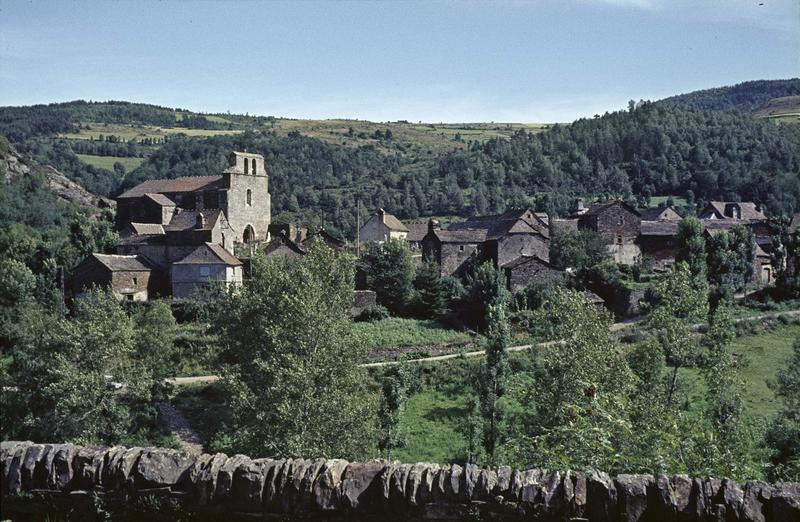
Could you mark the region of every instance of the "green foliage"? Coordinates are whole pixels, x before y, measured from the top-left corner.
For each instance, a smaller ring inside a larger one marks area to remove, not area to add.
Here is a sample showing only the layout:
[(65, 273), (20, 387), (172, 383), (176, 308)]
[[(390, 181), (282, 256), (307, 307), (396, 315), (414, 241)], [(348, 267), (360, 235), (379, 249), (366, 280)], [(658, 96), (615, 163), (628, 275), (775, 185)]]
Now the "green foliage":
[(382, 393), (379, 414), (381, 436), (377, 445), (387, 459), (391, 459), (395, 450), (405, 446), (406, 441), (401, 429), (401, 418), (410, 395), (418, 391), (419, 385), (417, 371), (405, 365), (400, 365), (389, 368), (382, 376)]
[(771, 461), (775, 466), (773, 473), (774, 478), (792, 481), (800, 481), (800, 337), (794, 343), (792, 357), (778, 374), (777, 379), (773, 385), (775, 392), (783, 402), (783, 408), (778, 416), (771, 425), (766, 437), (771, 447), (776, 449)]
[(23, 308), (19, 321), (27, 326), (17, 340), (8, 372), (17, 390), (3, 390), (3, 438), (28, 438), (44, 442), (67, 441), (86, 444), (113, 444), (136, 432), (141, 422), (140, 407), (152, 399), (154, 391), (161, 385), (156, 380), (159, 371), (149, 354), (140, 352), (150, 333), (143, 332), (115, 298), (103, 292), (90, 292), (75, 303), (75, 311), (71, 317), (63, 318), (37, 306)]
[(489, 306), (488, 312), (487, 343), (485, 366), (482, 373), (478, 392), (480, 399), (480, 411), (483, 423), (483, 448), (490, 461), (494, 461), (495, 453), (505, 429), (504, 423), (505, 415), (502, 399), (506, 392), (509, 369), (507, 349), (510, 343), (510, 335), (504, 303)]
[(465, 332), (447, 327), (435, 319), (423, 319), (401, 318), (392, 317), (369, 322), (358, 322), (353, 324), (352, 329), (355, 335), (366, 343), (369, 348), (420, 347), (454, 344), (467, 344), (470, 340), (470, 336)]
[(684, 262), (688, 265), (693, 277), (704, 280), (707, 272), (706, 255), (706, 244), (703, 232), (703, 227), (699, 220), (693, 216), (687, 216), (679, 224), (676, 244), (677, 242), (676, 262)]
[(397, 240), (392, 240), (381, 243), (370, 243), (362, 258), (367, 274), (367, 286), (376, 292), (377, 303), (384, 306), (391, 312), (396, 314), (404, 312), (412, 297), (414, 272), (410, 251), (405, 241)]
[(774, 245), (772, 262), (776, 272), (776, 289), (779, 297), (785, 299), (795, 299), (800, 298), (800, 227), (790, 234), (784, 223), (778, 235), (773, 240)]
[(549, 249), (550, 262), (560, 269), (572, 268), (577, 271), (581, 271), (609, 260), (610, 256), (605, 240), (596, 232), (589, 230), (574, 231), (555, 227), (551, 239)]
[(742, 289), (752, 278), (754, 272), (755, 244), (752, 232), (749, 228), (737, 224), (728, 231), (724, 231), (710, 238), (707, 243), (708, 269), (708, 278), (710, 283), (720, 289), (719, 293), (723, 295), (730, 295)]
[(486, 329), (490, 306), (503, 305), (508, 303), (510, 296), (506, 287), (506, 280), (504, 274), (493, 266), (491, 262), (486, 262), (477, 266), (473, 264), (472, 268), (466, 275), (465, 287), (466, 291), (459, 305), (462, 320), (467, 324), (474, 325), (481, 330)]
[(420, 265), (416, 270), (416, 274), (414, 280), (414, 294), (413, 311), (417, 316), (426, 318), (435, 317), (441, 315), (445, 306), (445, 299), (440, 268), (438, 264), (432, 260), (428, 260)]
[(357, 366), (365, 357), (365, 345), (353, 337), (347, 313), (352, 303), (353, 279), (353, 261), (347, 256), (337, 256), (329, 249), (318, 242), (302, 260), (252, 258), (252, 275), (239, 290), (226, 295), (219, 309), (220, 315), (212, 324), (219, 337), (224, 358), (230, 363), (225, 373), (225, 381), (230, 398), (231, 422), (217, 437), (230, 450), (247, 453), (294, 457), (312, 455), (355, 459), (372, 456), (376, 440), (376, 395), (366, 388), (364, 370)]
[(732, 86), (700, 90), (667, 98), (657, 103), (680, 105), (696, 109), (719, 111), (729, 110), (752, 111), (774, 98), (796, 95), (800, 94), (800, 79), (795, 78), (784, 80), (760, 80), (743, 82)]

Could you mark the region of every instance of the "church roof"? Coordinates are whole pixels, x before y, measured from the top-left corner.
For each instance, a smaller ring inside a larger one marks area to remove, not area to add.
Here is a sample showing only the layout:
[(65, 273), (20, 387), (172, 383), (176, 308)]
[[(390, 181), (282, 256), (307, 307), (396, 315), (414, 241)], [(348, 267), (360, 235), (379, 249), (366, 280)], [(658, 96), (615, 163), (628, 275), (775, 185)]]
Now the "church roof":
[(192, 192), (215, 188), (222, 188), (223, 176), (217, 175), (213, 176), (187, 176), (170, 179), (165, 179), (147, 180), (119, 195), (116, 199), (137, 198), (150, 194), (171, 193)]
[(199, 246), (182, 259), (172, 264), (224, 264), (228, 266), (238, 266), (243, 265), (241, 261), (230, 253), (220, 245), (213, 243), (205, 243)]
[[(212, 230), (223, 212), (219, 209), (205, 209), (201, 211), (184, 210), (177, 213), (165, 227), (166, 232), (173, 232), (191, 230)], [(197, 222), (198, 216), (202, 213), (204, 217), (206, 225), (202, 227), (197, 227)]]

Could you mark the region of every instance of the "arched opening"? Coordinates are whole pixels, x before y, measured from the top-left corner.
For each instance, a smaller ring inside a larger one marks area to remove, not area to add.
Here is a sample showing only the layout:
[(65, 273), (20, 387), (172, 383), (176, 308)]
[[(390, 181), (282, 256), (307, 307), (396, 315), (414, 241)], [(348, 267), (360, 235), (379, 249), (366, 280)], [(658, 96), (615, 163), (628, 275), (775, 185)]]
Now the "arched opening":
[(249, 244), (255, 241), (255, 233), (253, 228), (251, 225), (247, 225), (247, 226), (244, 231), (243, 237), (243, 241), (245, 244)]
[(254, 159), (252, 161), (252, 174), (255, 175), (257, 174), (257, 161), (258, 160)]
[(251, 189), (247, 189), (246, 194), (246, 204), (247, 206), (251, 206), (252, 204), (252, 191)]
[(244, 158), (244, 173), (247, 174), (249, 170), (249, 162), (248, 158)]

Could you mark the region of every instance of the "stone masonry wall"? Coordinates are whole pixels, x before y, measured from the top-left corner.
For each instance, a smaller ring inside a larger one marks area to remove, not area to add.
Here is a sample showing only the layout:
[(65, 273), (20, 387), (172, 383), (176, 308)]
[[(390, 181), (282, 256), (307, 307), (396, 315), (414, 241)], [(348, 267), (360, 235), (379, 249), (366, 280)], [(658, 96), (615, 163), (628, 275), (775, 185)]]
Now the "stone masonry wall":
[(739, 484), (727, 479), (633, 475), (610, 476), (602, 472), (518, 470), (505, 466), (484, 469), (473, 465), (402, 464), (378, 460), (356, 464), (338, 459), (252, 459), (243, 455), (189, 455), (170, 449), (110, 447), (81, 447), (68, 444), (34, 444), (30, 442), (1, 442), (2, 516), (35, 512), (38, 506), (59, 506), (73, 514), (101, 499), (105, 505), (139, 506), (143, 498), (166, 499), (191, 512), (224, 514), (226, 520), (259, 518), (365, 520), (387, 519), (424, 520), (490, 519), (495, 520), (651, 521), (800, 521), (800, 483), (769, 484), (758, 481)]

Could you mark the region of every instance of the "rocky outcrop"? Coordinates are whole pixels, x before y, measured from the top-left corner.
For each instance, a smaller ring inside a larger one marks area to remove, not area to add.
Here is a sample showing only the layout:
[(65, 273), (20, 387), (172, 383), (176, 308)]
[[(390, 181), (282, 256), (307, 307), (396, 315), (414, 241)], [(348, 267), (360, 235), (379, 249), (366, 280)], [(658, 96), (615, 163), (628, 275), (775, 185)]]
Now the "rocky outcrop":
[(32, 160), (24, 158), (14, 150), (6, 152), (0, 152), (0, 163), (3, 167), (4, 183), (10, 183), (14, 178), (28, 175), (34, 170), (40, 171), (45, 177), (48, 187), (62, 199), (80, 205), (93, 208), (97, 212), (104, 208), (112, 208), (116, 206), (116, 202), (108, 198), (98, 196), (88, 191), (81, 185), (71, 180), (65, 175), (49, 165), (41, 165)]
[(478, 517), (498, 520), (689, 521), (783, 522), (800, 520), (800, 483), (769, 484), (758, 480), (740, 485), (728, 479), (693, 478), (683, 475), (610, 475), (600, 472), (515, 470), (506, 466), (481, 468), (474, 465), (403, 464), (379, 460), (360, 463), (334, 459), (255, 459), (242, 455), (192, 455), (169, 449), (112, 447), (108, 448), (80, 447), (69, 444), (35, 444), (31, 442), (1, 442), (0, 447), (2, 515), (57, 508), (75, 513), (101, 502), (123, 506), (141, 505), (142, 497), (165, 499), (187, 511), (221, 513), (232, 519), (271, 516), (282, 518), (361, 520), (383, 518), (410, 520), (452, 520)]

